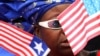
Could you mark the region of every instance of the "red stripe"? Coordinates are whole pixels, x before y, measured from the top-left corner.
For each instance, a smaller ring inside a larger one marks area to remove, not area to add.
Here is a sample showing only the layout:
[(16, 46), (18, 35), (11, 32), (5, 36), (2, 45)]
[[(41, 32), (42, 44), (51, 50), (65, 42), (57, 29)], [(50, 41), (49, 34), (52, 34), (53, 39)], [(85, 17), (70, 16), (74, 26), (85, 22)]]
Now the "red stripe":
[[(79, 44), (79, 42), (81, 42), (82, 40), (85, 39), (88, 32), (90, 32), (91, 30), (94, 30), (96, 28), (96, 26), (92, 27), (92, 29), (90, 29), (87, 31), (87, 33), (84, 34), (72, 47), (73, 48), (78, 45), (77, 44)], [(87, 37), (87, 39), (86, 39), (87, 41), (86, 42), (88, 41), (88, 38), (90, 40), (89, 38), (93, 37), (94, 38), (94, 36), (96, 36), (96, 35), (94, 35), (94, 34), (97, 34), (98, 32), (94, 33), (93, 35), (90, 36), (89, 37)], [(72, 41), (69, 42), (73, 42), (73, 40), (75, 40), (75, 38), (72, 40)], [(97, 27), (99, 27), (97, 26)]]
[[(64, 10), (66, 11), (64, 11), (57, 17), (59, 20), (62, 26), (62, 30), (63, 29), (68, 40), (71, 46), (72, 50), (73, 51), (75, 55), (83, 49), (89, 40), (93, 38), (98, 35), (100, 35), (100, 29), (99, 31), (100, 27), (100, 21), (99, 23), (100, 19), (98, 21), (98, 16), (100, 15), (95, 15), (95, 17), (90, 17), (87, 13), (86, 9), (84, 8), (84, 4), (80, 2), (83, 2), (80, 0), (76, 0), (75, 2), (66, 9)], [(73, 18), (74, 17), (76, 18)]]
[(34, 36), (31, 34), (26, 32), (21, 29), (17, 28), (16, 26), (12, 26), (12, 25), (2, 21), (0, 21), (2, 23), (12, 27), (13, 28), (21, 32), (27, 34), (25, 35)]
[[(14, 40), (10, 39), (5, 36), (4, 35), (4, 39), (6, 37), (7, 40), (3, 40), (2, 38), (3, 42), (4, 42), (8, 45), (13, 47), (11, 48), (13, 48), (21, 52), (25, 55), (28, 55), (23, 51), (26, 50), (28, 54), (29, 53), (32, 53), (24, 46), (19, 43), (15, 42)], [(17, 46), (14, 46), (14, 45), (6, 41), (9, 40), (10, 41), (16, 45), (17, 45)], [(20, 49), (23, 48), (25, 50)], [(17, 47), (18, 46), (19, 46), (19, 48)], [(7, 46), (6, 45), (6, 47), (7, 47)], [(14, 50), (13, 49), (13, 51), (14, 51)], [(33, 54), (31, 54), (31, 55), (32, 55)]]
[[(1, 43), (4, 42), (1, 38), (0, 40), (0, 46), (5, 49), (13, 53), (14, 53), (15, 56), (19, 56), (21, 55), (17, 53), (12, 50), (10, 50), (7, 46), (3, 46), (5, 45)], [(1, 33), (0, 36), (2, 36)], [(8, 43), (7, 45), (9, 45)], [(12, 46), (11, 45), (11, 47), (12, 47)]]
[[(9, 36), (1, 35), (2, 36), (8, 40), (12, 41), (11, 42), (16, 44), (20, 46), (21, 47), (27, 48), (25, 47), (20, 43), (21, 42), (22, 42), (23, 41), (18, 40), (18, 41), (16, 41), (18, 39), (15, 40), (11, 38), (7, 37)], [(4, 33), (9, 35), (9, 33), (3, 31)], [(17, 38), (11, 35), (10, 36), (15, 38)], [(23, 42), (24, 44), (27, 45), (29, 44), (27, 44)], [(2, 37), (1, 39), (3, 39)], [(20, 41), (20, 42), (17, 42), (19, 41)], [(6, 41), (6, 40), (5, 39), (5, 41)]]
[[(85, 47), (87, 43), (85, 42), (81, 47), (77, 49), (78, 50), (74, 52), (74, 55), (78, 54), (80, 51), (81, 49), (82, 51), (83, 47)], [(73, 46), (72, 49), (74, 48)], [(78, 42), (77, 44), (79, 44)]]
[[(91, 20), (89, 21), (84, 26), (79, 32), (77, 32), (77, 34), (74, 37), (76, 37), (81, 34), (84, 30), (86, 28), (87, 25), (95, 21), (95, 20), (98, 20), (94, 18), (94, 19)], [(92, 29), (93, 27), (97, 27), (94, 25), (92, 28), (87, 29), (91, 31), (91, 30), (94, 30)], [(70, 41), (73, 41), (75, 38), (72, 38)], [(77, 29), (76, 27), (73, 31), (75, 31), (75, 29)], [(71, 34), (67, 35), (68, 36)], [(79, 25), (77, 27), (79, 27)], [(88, 33), (89, 31), (87, 31)], [(83, 20), (84, 21), (84, 20)], [(83, 23), (83, 22), (82, 23)], [(80, 24), (81, 25), (81, 24)], [(98, 26), (97, 26), (98, 27)]]
[[(87, 43), (90, 39), (87, 39), (82, 45), (79, 49), (76, 49), (78, 50), (74, 52), (75, 55), (81, 51), (79, 50), (81, 50), (85, 47)], [(94, 38), (94, 36), (96, 36), (100, 34), (100, 32), (97, 32), (95, 33), (91, 36), (89, 36)], [(74, 48), (73, 46), (72, 49)], [(79, 44), (78, 42), (77, 44)], [(80, 39), (80, 41), (81, 41), (81, 40)]]
[(0, 46), (8, 51), (9, 51), (15, 55), (15, 56), (19, 56), (21, 55), (17, 53), (12, 50), (11, 50), (5, 46), (4, 45), (0, 45)]
[[(96, 32), (93, 34), (88, 36), (88, 40), (90, 40), (94, 38), (95, 36), (100, 35), (100, 31), (97, 32)], [(96, 28), (99, 26), (95, 27)], [(90, 31), (91, 31), (91, 30), (90, 29)]]
[[(27, 38), (27, 37), (20, 34), (14, 31), (15, 30), (20, 31), (16, 29), (11, 26), (8, 25), (8, 26), (13, 28), (14, 30), (11, 29), (6, 27), (7, 26), (2, 25), (0, 26), (12, 32), (12, 33), (16, 33), (15, 34), (25, 38), (26, 39), (30, 41), (32, 39)], [(19, 32), (23, 33), (25, 32), (21, 31)], [(31, 35), (30, 37), (32, 37)]]
[[(2, 44), (3, 47), (10, 51), (16, 55), (20, 55), (19, 56), (21, 55), (17, 53), (14, 51), (16, 50), (22, 53), (25, 55), (25, 53), (21, 50), (20, 49), (15, 47), (16, 46), (13, 46), (9, 43), (3, 40), (0, 41), (4, 43), (8, 46), (4, 46), (4, 44)], [(16, 49), (14, 50), (12, 50), (7, 47), (9, 46), (13, 49)]]
[[(29, 45), (29, 43), (25, 42), (24, 41), (19, 39), (15, 36), (5, 31), (1, 30), (3, 32), (6, 34), (7, 34), (15, 38), (15, 39), (20, 41), (26, 44), (27, 45)], [(6, 38), (8, 38), (7, 36)], [(21, 38), (22, 38), (22, 37), (21, 36)], [(24, 38), (24, 37), (23, 36), (23, 38)], [(14, 39), (14, 41), (15, 41), (15, 40)]]
[[(66, 34), (69, 35), (72, 33), (73, 33), (74, 30), (76, 30), (80, 25), (81, 27), (82, 22), (83, 24), (84, 19), (82, 19), (79, 24), (75, 27), (73, 28), (75, 29), (73, 29), (68, 33)], [(73, 23), (74, 25), (76, 21), (80, 19), (77, 19), (81, 17), (81, 14), (80, 17), (77, 18), (72, 24), (71, 26), (71, 24), (63, 30), (65, 31), (69, 29), (71, 29), (68, 27), (73, 26)], [(86, 15), (82, 18), (87, 18), (87, 15)], [(83, 13), (83, 12), (82, 11), (82, 13)]]
[[(88, 31), (86, 31), (84, 35), (80, 38), (80, 40), (75, 43), (72, 47), (73, 48), (79, 44), (86, 36), (86, 34), (92, 30), (93, 30), (98, 27), (98, 25), (94, 25), (93, 27), (88, 29)], [(89, 38), (90, 37), (94, 37), (98, 35), (98, 34), (97, 33), (99, 33), (100, 33), (100, 32), (98, 32), (88, 37)], [(73, 40), (77, 39), (76, 38), (72, 38), (74, 39), (70, 41), (70, 43), (74, 41)], [(81, 32), (85, 31), (83, 30), (84, 31), (80, 31), (80, 33), (78, 33), (80, 36)], [(82, 45), (81, 49), (83, 47)], [(73, 36), (76, 37), (78, 36)], [(88, 41), (87, 39), (86, 42)], [(87, 24), (86, 23), (86, 25), (87, 25)], [(85, 45), (86, 45), (86, 44), (85, 43)]]
[[(2, 27), (6, 29), (7, 30), (2, 30), (1, 28), (1, 31), (6, 33), (10, 35), (18, 40), (23, 42), (28, 45), (30, 44), (26, 42), (25, 43), (24, 39), (25, 38), (25, 40), (30, 41), (32, 40), (27, 39), (27, 38), (21, 36), (21, 35), (16, 36), (12, 35), (14, 34), (18, 35), (17, 34), (10, 30), (5, 28), (6, 27), (0, 26)], [(13, 33), (13, 34), (11, 34), (8, 32), (5, 31), (8, 30)], [(22, 39), (18, 39), (21, 38), (23, 38), (23, 41)], [(19, 36), (19, 38), (17, 37)]]
[[(21, 29), (17, 28), (16, 26), (12, 26), (12, 25), (2, 21), (0, 21), (1, 23), (0, 27), (1, 25), (5, 27), (7, 27), (1, 24), (4, 24), (14, 29), (15, 30), (16, 30), (29, 36), (32, 37), (33, 35), (26, 32)], [(17, 33), (17, 34), (21, 35), (18, 33)]]
[[(71, 19), (74, 15), (77, 14), (81, 7), (82, 8), (83, 4), (81, 4), (79, 8), (77, 8), (77, 10), (72, 13), (69, 17), (66, 18), (66, 20), (63, 21), (62, 23), (61, 23), (62, 25), (65, 24), (68, 20)], [(66, 14), (63, 16), (68, 15), (69, 12), (68, 10), (66, 10), (67, 11), (67, 14)], [(73, 24), (76, 20), (70, 24)], [(78, 20), (79, 18), (78, 17), (76, 18)], [(75, 8), (75, 5), (74, 8)], [(79, 15), (80, 16), (81, 14)], [(79, 10), (78, 10), (79, 9)], [(70, 26), (70, 25), (69, 26)]]
[[(17, 55), (19, 54), (19, 56), (22, 55), (20, 53), (24, 54), (24, 56), (26, 56), (26, 55), (32, 55), (33, 56), (32, 50), (30, 50), (31, 49), (31, 47), (29, 47), (29, 45), (30, 43), (27, 43), (25, 41), (23, 41), (20, 39), (19, 38), (23, 38), (23, 39), (26, 38), (26, 40), (27, 40), (31, 42), (31, 40), (33, 38), (31, 34), (27, 34), (27, 33), (25, 33), (24, 31), (21, 30), (21, 31), (18, 30), (18, 28), (14, 27), (12, 25), (8, 24), (7, 23), (0, 21), (0, 27), (3, 27), (0, 29), (1, 30), (1, 34), (0, 34), (2, 37), (1, 39), (2, 40), (2, 43), (4, 43), (4, 44), (1, 44), (1, 46), (3, 46), (5, 48), (16, 54), (16, 51), (20, 52)], [(18, 39), (17, 36), (14, 36), (13, 34), (20, 35)], [(20, 34), (19, 33), (26, 34), (27, 36), (24, 36)], [(16, 33), (14, 30), (17, 30), (19, 33)], [(8, 28), (5, 25), (7, 25), (8, 27), (11, 27), (12, 29)], [(7, 32), (8, 29), (11, 33)], [(30, 39), (27, 38), (28, 35)], [(3, 28), (6, 30), (3, 30)], [(14, 28), (16, 28), (16, 29), (14, 29)], [(13, 28), (14, 30), (12, 30)], [(11, 33), (13, 33), (12, 35)], [(7, 45), (6, 47), (5, 45)], [(11, 47), (10, 49), (9, 47)], [(12, 49), (14, 49), (13, 51)], [(30, 49), (27, 48), (30, 48)], [(7, 34), (5, 35), (5, 34)], [(15, 50), (17, 50), (15, 51)], [(31, 37), (31, 38), (30, 37)], [(7, 41), (8, 41), (8, 42)], [(5, 46), (5, 47), (4, 46)]]
[[(79, 2), (79, 0), (77, 2), (76, 0), (73, 4), (66, 8), (68, 10), (65, 10), (57, 17), (60, 21), (64, 15), (65, 17), (65, 14), (68, 14), (65, 12), (68, 12), (74, 8), (76, 4), (76, 6), (77, 6)], [(73, 5), (74, 3), (74, 7)]]

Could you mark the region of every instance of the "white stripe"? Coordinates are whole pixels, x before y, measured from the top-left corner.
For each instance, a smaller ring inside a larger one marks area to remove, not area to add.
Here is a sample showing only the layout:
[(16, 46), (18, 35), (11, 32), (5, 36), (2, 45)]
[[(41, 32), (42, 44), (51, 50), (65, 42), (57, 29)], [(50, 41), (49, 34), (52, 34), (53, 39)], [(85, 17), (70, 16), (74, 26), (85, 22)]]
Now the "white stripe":
[[(24, 55), (17, 50), (12, 48), (12, 47), (8, 45), (8, 46), (5, 44), (3, 45), (9, 49), (10, 47), (10, 50), (14, 51), (16, 53), (20, 54), (20, 56), (26, 56)], [(29, 49), (29, 51), (33, 54), (30, 56), (37, 56), (36, 52), (30, 47), (26, 45), (24, 46)], [(0, 24), (1, 25), (3, 25), (3, 23), (1, 21)], [(9, 25), (8, 25), (9, 26), (7, 27), (12, 29)], [(7, 25), (4, 25), (4, 27), (6, 27)], [(14, 29), (11, 31), (15, 30), (17, 29)], [(19, 30), (18, 32), (20, 32)], [(31, 37), (30, 35), (29, 37)], [(0, 27), (1, 27), (2, 26), (0, 26)], [(1, 33), (1, 32), (0, 31), (0, 33)], [(23, 32), (23, 34), (24, 34), (24, 33)], [(20, 33), (20, 35), (21, 35), (21, 34)], [(0, 37), (1, 37), (1, 36), (0, 35)], [(7, 37), (8, 37), (8, 36), (7, 35)], [(25, 37), (26, 37), (26, 36), (25, 35)], [(0, 41), (0, 43), (1, 43), (1, 42)], [(3, 43), (3, 42), (2, 41), (2, 43)]]
[[(13, 52), (17, 53), (21, 56), (26, 56), (24, 54), (17, 50), (13, 48), (7, 44), (1, 41), (0, 40), (0, 44), (4, 46), (8, 49), (12, 50)], [(2, 38), (4, 38), (3, 36)]]
[(75, 43), (76, 45), (76, 41), (77, 43), (80, 39), (80, 38), (84, 36), (86, 32), (86, 29), (84, 29), (81, 33), (80, 32), (78, 36), (76, 36), (76, 37), (71, 43), (70, 41), (70, 45), (73, 46)]
[(72, 48), (72, 49), (74, 53), (77, 52), (77, 51), (80, 47), (82, 50), (84, 46), (82, 45), (86, 45), (83, 43), (87, 43), (86, 40), (88, 38), (83, 38), (85, 39), (81, 40), (81, 42), (78, 42), (77, 45)]
[[(73, 25), (72, 24), (70, 28), (69, 26), (69, 29), (65, 31), (65, 34), (67, 34), (73, 30), (74, 29), (75, 29), (75, 30), (76, 31), (72, 32), (71, 36), (73, 36), (77, 34), (77, 31), (78, 33), (81, 29), (79, 29), (80, 28), (81, 28), (85, 25), (83, 24), (79, 26), (81, 27), (78, 26), (78, 29), (77, 29), (74, 28), (80, 23), (81, 22), (82, 22), (84, 15), (85, 17), (87, 13), (84, 13), (81, 17), (81, 18), (76, 21)], [(73, 37), (71, 37), (67, 39), (69, 39), (69, 40)]]
[[(86, 41), (88, 41), (88, 39), (87, 40), (88, 36), (87, 37), (84, 37), (84, 39), (83, 40), (81, 40), (81, 42), (78, 42), (77, 46), (74, 47), (74, 48), (72, 48), (73, 52), (77, 52), (77, 51), (79, 48), (83, 48), (83, 45), (84, 43), (88, 43)], [(91, 31), (90, 33), (92, 32), (91, 36), (92, 35), (100, 30), (100, 27), (93, 29), (93, 31)], [(87, 35), (88, 35), (88, 34)]]
[[(10, 38), (11, 39), (16, 40), (16, 42), (20, 42), (19, 44), (20, 44), (24, 46), (28, 49), (29, 49), (32, 54), (32, 55), (37, 56), (36, 52), (30, 47), (27, 45), (23, 43), (21, 43), (21, 42), (17, 40), (12, 37), (9, 37), (10, 36), (8, 35), (6, 36)], [(5, 34), (5, 33), (4, 32), (4, 34)]]
[[(92, 20), (95, 19), (96, 16), (94, 18), (93, 17), (91, 18), (91, 17), (86, 18), (82, 25), (77, 29), (74, 32), (72, 32), (72, 34), (68, 37), (68, 40), (72, 39), (72, 37), (74, 37), (77, 34), (77, 32), (81, 31), (79, 29), (83, 28), (85, 23), (87, 23), (89, 20)], [(100, 19), (99, 19), (94, 22), (93, 23), (89, 24), (86, 26), (86, 29), (88, 29), (97, 24), (99, 24), (100, 21)], [(67, 34), (65, 33), (65, 34)], [(69, 28), (70, 29), (70, 28)], [(65, 31), (66, 32), (66, 31)]]
[[(78, 26), (78, 28), (73, 31), (71, 35), (70, 33), (70, 37), (69, 35), (68, 40), (72, 40), (70, 39), (74, 38), (74, 36), (85, 26), (85, 22), (86, 24), (89, 20), (93, 20), (95, 18), (86, 18), (82, 24), (83, 25)], [(99, 20), (96, 20), (96, 21), (90, 24), (87, 24), (89, 25), (85, 27), (88, 29), (97, 24), (100, 22)], [(72, 28), (67, 29), (70, 30)], [(66, 30), (65, 33), (66, 35)], [(81, 22), (81, 21), (80, 20), (80, 22)], [(77, 23), (77, 22), (76, 21), (76, 23)], [(74, 27), (73, 26), (73, 28), (74, 28)]]
[(17, 38), (20, 39), (20, 40), (25, 42), (28, 43), (32, 42), (26, 39), (25, 38), (25, 37), (20, 36), (15, 33), (11, 32), (11, 31), (4, 28), (5, 27), (0, 27), (0, 29), (2, 29), (4, 31), (8, 33), (10, 33), (10, 35), (16, 36), (16, 40)]
[(43, 55), (44, 56), (48, 56), (48, 54), (50, 51), (50, 49), (48, 47), (47, 49)]
[(86, 26), (86, 29), (92, 28), (94, 25), (98, 25), (100, 23), (99, 19), (94, 21), (91, 23), (87, 25), (89, 26)]
[(90, 38), (87, 39), (89, 40), (94, 37), (89, 37), (89, 36), (93, 35), (95, 32), (100, 32), (100, 27), (99, 27), (95, 29), (94, 29), (87, 33), (86, 37), (88, 37)]
[[(79, 19), (77, 19), (81, 13), (85, 8), (83, 5), (82, 8), (75, 14), (74, 14), (72, 18), (68, 19), (68, 22), (67, 20), (65, 24), (62, 25), (65, 25), (61, 27), (64, 28), (66, 28), (67, 27), (72, 24), (73, 21), (74, 23), (74, 21)], [(67, 26), (65, 27), (64, 26)]]
[[(82, 26), (78, 28), (83, 28), (83, 26), (85, 26), (84, 30), (80, 33), (78, 33), (80, 35), (76, 36), (76, 38), (72, 41), (73, 42), (69, 44), (72, 46), (81, 39), (81, 37), (85, 35), (86, 33), (87, 35), (86, 31), (91, 28), (95, 25), (97, 25), (99, 23), (97, 19), (95, 22), (94, 20), (94, 22), (89, 24), (86, 26), (84, 25), (84, 21), (82, 25), (80, 25)], [(68, 38), (72, 37), (71, 36), (74, 38), (74, 36), (72, 35), (71, 34)], [(77, 33), (77, 30), (77, 29), (73, 32), (76, 33)], [(92, 25), (92, 26), (91, 27), (91, 25)], [(69, 41), (70, 41), (70, 40), (69, 39)]]
[(65, 15), (61, 18), (60, 23), (61, 23), (67, 19), (67, 18), (70, 19), (68, 17), (75, 11), (76, 11), (78, 7), (82, 4), (82, 1), (80, 1), (77, 6), (76, 6)]
[(100, 11), (88, 17), (85, 21), (87, 22), (94, 18), (96, 18), (99, 14), (100, 16)]
[[(7, 38), (11, 39), (17, 43), (21, 44), (21, 45), (25, 44), (23, 45), (28, 45), (26, 44), (21, 41), (17, 39), (15, 38), (17, 37), (14, 37), (6, 33), (1, 31), (1, 33), (2, 35), (7, 37)], [(2, 37), (1, 39), (3, 39)]]
[[(99, 21), (97, 19), (96, 21), (92, 23), (87, 26), (86, 27), (87, 31), (88, 29), (93, 27), (95, 25), (99, 23)], [(94, 32), (90, 32), (86, 34), (86, 37), (91, 36), (93, 33), (98, 32), (100, 31), (100, 28), (96, 29), (99, 31), (94, 30), (90, 30)], [(72, 43), (70, 43), (71, 45), (75, 44), (75, 42), (76, 42), (80, 39), (78, 38), (79, 37), (75, 38), (75, 40), (74, 39)], [(93, 26), (92, 26), (90, 25), (94, 25)], [(85, 34), (85, 31), (84, 32)], [(82, 33), (81, 32), (81, 34), (82, 34)]]
[(1, 25), (7, 28), (8, 28), (13, 31), (19, 34), (20, 35), (24, 36), (31, 40), (33, 38), (29, 38), (32, 37), (28, 35), (17, 30), (5, 24), (1, 23)]
[(20, 41), (16, 39), (13, 39), (15, 38), (3, 32), (0, 33), (5, 36), (6, 36), (19, 44), (24, 46), (24, 47), (18, 45), (4, 37), (0, 38), (4, 40), (13, 46), (23, 51), (26, 55), (26, 56), (30, 56), (29, 52), (24, 48), (25, 46), (27, 49), (28, 45), (27, 45), (24, 43), (23, 43)]

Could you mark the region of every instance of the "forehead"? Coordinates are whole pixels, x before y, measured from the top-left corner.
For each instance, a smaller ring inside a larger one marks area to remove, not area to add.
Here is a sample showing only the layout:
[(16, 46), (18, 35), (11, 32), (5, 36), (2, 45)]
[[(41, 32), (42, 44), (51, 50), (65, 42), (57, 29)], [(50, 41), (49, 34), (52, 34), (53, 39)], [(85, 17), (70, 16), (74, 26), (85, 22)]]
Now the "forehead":
[(55, 6), (47, 11), (43, 16), (42, 15), (41, 21), (49, 20), (54, 18), (58, 16), (63, 10), (64, 12), (64, 8), (65, 9), (71, 4), (62, 4)]

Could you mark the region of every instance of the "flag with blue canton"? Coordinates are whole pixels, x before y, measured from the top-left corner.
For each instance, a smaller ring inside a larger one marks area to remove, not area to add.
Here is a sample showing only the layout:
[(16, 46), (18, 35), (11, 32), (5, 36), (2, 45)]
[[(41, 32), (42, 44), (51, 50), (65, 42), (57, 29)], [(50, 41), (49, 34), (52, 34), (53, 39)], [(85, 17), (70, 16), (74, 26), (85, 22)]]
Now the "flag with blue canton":
[(100, 35), (100, 0), (74, 0), (76, 1), (67, 8), (59, 15), (58, 15), (57, 19), (58, 18), (62, 28), (68, 40), (74, 54), (74, 55), (78, 54), (81, 50), (83, 50), (86, 45), (88, 42), (90, 40), (94, 38), (96, 38), (94, 37)]
[(45, 43), (46, 42), (41, 41), (43, 40), (38, 40), (40, 39), (36, 36), (34, 36), (34, 38), (31, 43), (30, 45), (33, 50), (35, 50), (36, 54), (39, 56), (47, 56), (47, 55), (50, 51), (50, 50)]
[[(12, 25), (8, 23), (1, 20), (0, 21), (0, 47), (3, 47), (1, 48), (0, 49), (0, 56), (2, 53), (2, 56), (4, 56), (4, 53), (8, 55), (9, 55), (13, 56), (14, 53), (14, 56), (48, 56), (46, 55), (48, 54), (50, 50), (46, 45), (47, 44), (43, 44), (45, 43), (37, 37), (27, 32), (23, 31), (23, 30)], [(3, 48), (5, 49), (2, 49)]]
[(1, 47), (0, 48), (0, 56), (16, 56), (14, 54), (8, 51)]

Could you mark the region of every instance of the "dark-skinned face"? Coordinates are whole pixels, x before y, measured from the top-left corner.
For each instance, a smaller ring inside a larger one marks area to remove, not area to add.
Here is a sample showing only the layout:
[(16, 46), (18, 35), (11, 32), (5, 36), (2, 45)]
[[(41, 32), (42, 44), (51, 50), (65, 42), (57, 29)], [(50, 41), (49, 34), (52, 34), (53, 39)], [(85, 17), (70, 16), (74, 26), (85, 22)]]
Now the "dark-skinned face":
[[(73, 56), (73, 54), (67, 40), (67, 38), (66, 38), (62, 29), (55, 29), (57, 30), (53, 29), (47, 28), (39, 26), (37, 29), (39, 30), (36, 30), (36, 34), (44, 41), (45, 41), (48, 46), (51, 50), (50, 54), (48, 55), (51, 56)], [(40, 21), (40, 22), (43, 21), (51, 20), (56, 18), (63, 10), (69, 6), (69, 4), (61, 4), (63, 5), (58, 5), (52, 8), (45, 13)]]

